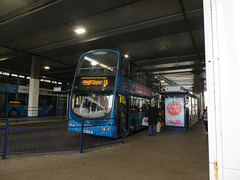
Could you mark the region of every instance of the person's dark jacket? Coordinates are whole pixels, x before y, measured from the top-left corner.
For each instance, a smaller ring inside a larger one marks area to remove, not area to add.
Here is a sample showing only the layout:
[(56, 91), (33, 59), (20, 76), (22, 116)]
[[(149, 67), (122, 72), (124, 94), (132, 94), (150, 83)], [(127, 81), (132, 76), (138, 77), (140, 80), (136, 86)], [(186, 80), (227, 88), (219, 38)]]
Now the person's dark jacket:
[(149, 108), (146, 115), (148, 118), (148, 124), (151, 125), (156, 125), (159, 120), (159, 112), (157, 107), (153, 107)]

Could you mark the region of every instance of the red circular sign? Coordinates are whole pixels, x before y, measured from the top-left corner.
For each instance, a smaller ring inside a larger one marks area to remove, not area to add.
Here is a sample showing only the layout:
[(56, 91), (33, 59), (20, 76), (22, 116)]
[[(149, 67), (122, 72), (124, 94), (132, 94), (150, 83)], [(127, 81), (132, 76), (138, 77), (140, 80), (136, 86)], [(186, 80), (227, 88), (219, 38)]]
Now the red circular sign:
[(182, 110), (182, 106), (177, 101), (174, 101), (170, 102), (167, 106), (167, 112), (172, 116), (176, 116), (180, 114)]

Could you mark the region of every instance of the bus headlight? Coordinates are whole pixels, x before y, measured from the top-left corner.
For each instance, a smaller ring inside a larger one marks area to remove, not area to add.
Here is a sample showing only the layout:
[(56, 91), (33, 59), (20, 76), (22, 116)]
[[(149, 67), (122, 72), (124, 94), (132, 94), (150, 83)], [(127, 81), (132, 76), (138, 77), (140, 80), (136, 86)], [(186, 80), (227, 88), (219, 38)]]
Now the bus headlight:
[(111, 131), (110, 130), (109, 126), (108, 128), (106, 128), (107, 131)]
[(72, 127), (75, 127), (75, 124), (73, 124)]
[(105, 127), (102, 127), (102, 131), (105, 131)]
[(69, 125), (70, 126), (72, 126), (71, 122)]

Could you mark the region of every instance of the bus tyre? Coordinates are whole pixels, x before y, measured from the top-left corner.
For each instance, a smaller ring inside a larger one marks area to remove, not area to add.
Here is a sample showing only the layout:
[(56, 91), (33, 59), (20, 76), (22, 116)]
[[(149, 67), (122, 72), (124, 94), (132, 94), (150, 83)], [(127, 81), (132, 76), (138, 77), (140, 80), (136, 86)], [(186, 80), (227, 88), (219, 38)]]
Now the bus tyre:
[(17, 117), (19, 114), (16, 109), (13, 109), (9, 111), (8, 116), (11, 117)]
[(129, 134), (131, 135), (135, 132), (136, 128), (136, 125), (135, 120), (132, 120), (129, 130)]

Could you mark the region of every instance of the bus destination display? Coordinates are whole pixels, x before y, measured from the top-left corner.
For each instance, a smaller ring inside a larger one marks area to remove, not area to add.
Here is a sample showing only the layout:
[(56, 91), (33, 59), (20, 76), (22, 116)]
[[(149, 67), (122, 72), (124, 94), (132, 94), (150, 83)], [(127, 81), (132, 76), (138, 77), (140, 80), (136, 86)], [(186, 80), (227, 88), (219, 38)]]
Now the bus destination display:
[(80, 81), (80, 85), (87, 86), (103, 86), (105, 87), (109, 85), (109, 78), (107, 76), (103, 77), (96, 77), (90, 76), (92, 77), (81, 77)]

